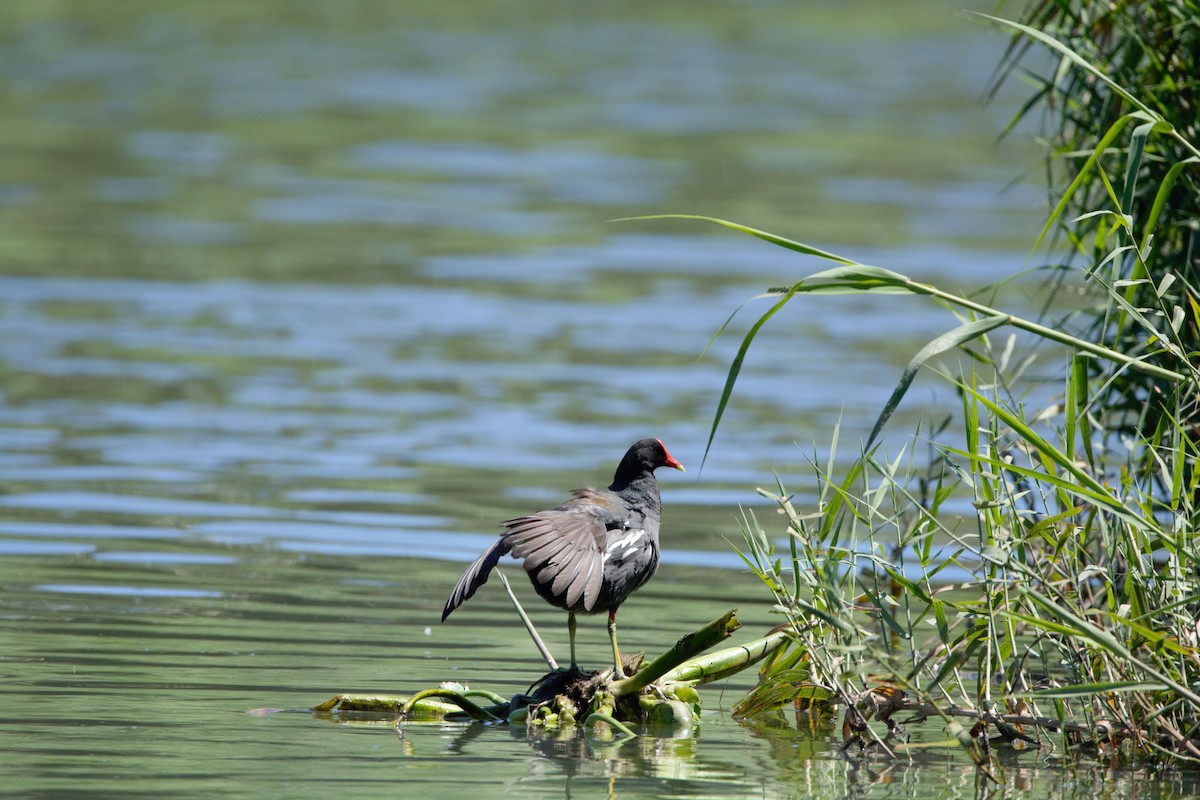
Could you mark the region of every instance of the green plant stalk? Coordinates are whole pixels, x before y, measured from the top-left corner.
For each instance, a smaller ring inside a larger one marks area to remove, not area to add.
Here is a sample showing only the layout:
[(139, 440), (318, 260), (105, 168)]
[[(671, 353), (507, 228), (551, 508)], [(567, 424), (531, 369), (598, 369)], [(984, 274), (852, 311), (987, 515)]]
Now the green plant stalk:
[(410, 704), (410, 698), (401, 696), (365, 694), (338, 694), (315, 706), (310, 711), (320, 713), (355, 712), (375, 712), (398, 713), (409, 705), (408, 716), (423, 719), (442, 719), (446, 714), (458, 711), (459, 707), (454, 704), (427, 699)]
[(845, 291), (906, 291), (913, 294), (928, 296), (974, 312), (983, 317), (1002, 318), (1003, 323), (1048, 339), (1171, 381), (1184, 382), (1189, 378), (1184, 374), (1148, 363), (1115, 350), (1089, 342), (1040, 324), (913, 280), (900, 273), (864, 264), (762, 231), (717, 218), (701, 215), (667, 214), (635, 218), (644, 220), (665, 219), (685, 219), (709, 222), (743, 232), (788, 249), (838, 262), (845, 267), (809, 276), (791, 287), (787, 294), (793, 294), (799, 290), (804, 282), (827, 277), (837, 281), (844, 272), (852, 276), (842, 284), (831, 284), (827, 287), (816, 287)]
[(611, 683), (610, 688), (615, 698), (634, 694), (652, 683), (682, 663), (726, 639), (741, 626), (736, 617), (736, 610), (731, 610), (698, 630), (681, 638), (673, 647), (648, 664), (644, 665), (633, 676)]
[(412, 696), (401, 711), (402, 718), (407, 716), (414, 707), (423, 700), (434, 697), (446, 699), (451, 701), (469, 715), (473, 720), (497, 723), (503, 721), (493, 714), (469, 700), (461, 692), (443, 688), (434, 688), (419, 692)]
[(760, 639), (746, 644), (728, 648), (690, 660), (664, 674), (660, 683), (675, 682), (706, 683), (726, 677), (742, 670), (774, 652), (788, 642), (789, 636), (786, 631), (776, 631)]
[(1112, 349), (1086, 341), (1038, 323), (1019, 317), (944, 291), (932, 286), (904, 278), (904, 286), (915, 294), (926, 295), (970, 310), (987, 317), (1003, 317), (1005, 323), (1038, 336), (1147, 373), (1157, 377), (1181, 383), (1188, 381), (1188, 377), (1182, 373), (1152, 364)]
[(604, 723), (610, 726), (613, 731), (623, 737), (631, 737), (636, 738), (637, 734), (628, 727), (608, 713), (592, 712), (583, 722), (585, 728), (594, 728), (597, 723)]

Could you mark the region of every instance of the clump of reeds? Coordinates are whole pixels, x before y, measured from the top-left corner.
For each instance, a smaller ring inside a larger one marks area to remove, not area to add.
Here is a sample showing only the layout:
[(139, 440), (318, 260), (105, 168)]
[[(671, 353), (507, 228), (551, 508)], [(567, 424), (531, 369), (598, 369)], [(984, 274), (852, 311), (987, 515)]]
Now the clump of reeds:
[[(775, 656), (737, 712), (748, 716), (789, 702), (807, 713), (839, 713), (845, 749), (905, 747), (905, 726), (938, 719), (985, 771), (995, 742), (1200, 761), (1200, 497), (1197, 342), (1200, 316), (1195, 280), (1196, 183), (1195, 104), (1163, 104), (1161, 84), (1145, 100), (1068, 45), (1029, 25), (1004, 23), (1050, 52), (1058, 64), (1039, 91), (1063, 102), (1072, 153), (1054, 168), (1073, 175), (1037, 241), (1061, 223), (1083, 281), (1098, 301), (1075, 328), (1014, 315), (892, 272), (734, 223), (712, 221), (838, 265), (773, 291), (775, 302), (750, 329), (732, 363), (709, 440), (734, 389), (743, 358), (759, 330), (775, 314), (807, 293), (896, 291), (925, 295), (958, 315), (957, 324), (914, 356), (858, 458), (848, 465), (817, 463), (818, 503), (798, 509), (782, 483), (763, 492), (778, 503), (783, 526), (744, 518), (745, 558), (771, 592), (786, 621), (792, 645)], [(929, 463), (881, 450), (877, 437), (920, 368), (939, 374), (962, 400), (957, 430), (942, 427), (928, 437)], [(1030, 338), (1051, 340), (1067, 348), (1056, 402), (1029, 411), (1018, 388)], [(1086, 33), (1097, 23), (1076, 8), (1101, 4), (1044, 2), (1031, 5), (1029, 18), (1050, 27), (1047, 9), (1063, 12)], [(1189, 97), (1200, 70), (1161, 73)], [(1200, 59), (1196, 46), (1162, 50), (1168, 63)], [(957, 367), (938, 366), (952, 352), (961, 355)], [(1129, 42), (1126, 60), (1142, 45)]]

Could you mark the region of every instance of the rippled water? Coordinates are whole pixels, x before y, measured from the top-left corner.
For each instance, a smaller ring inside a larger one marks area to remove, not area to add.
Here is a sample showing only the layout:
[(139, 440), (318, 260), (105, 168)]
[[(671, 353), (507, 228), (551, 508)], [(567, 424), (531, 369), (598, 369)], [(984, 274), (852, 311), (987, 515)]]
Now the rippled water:
[[(736, 219), (946, 285), (976, 287), (1022, 269), (1041, 201), (1036, 187), (1005, 188), (1033, 159), (1017, 141), (994, 145), (1015, 98), (977, 104), (1004, 40), (938, 0), (912, 4), (712, 3), (501, 4), (44, 2), (8, 0), (0, 15), (0, 576), (1, 794), (21, 797), (528, 796), (960, 796), (974, 777), (952, 748), (897, 764), (838, 756), (838, 733), (787, 722), (736, 724), (725, 711), (753, 682), (745, 675), (704, 692), (706, 715), (696, 738), (648, 736), (627, 744), (448, 725), (335, 724), (304, 711), (337, 691), (409, 693), (452, 678), (510, 695), (525, 688), (542, 666), (492, 583), (444, 626), (437, 622), (449, 586), (507, 517), (558, 502), (572, 487), (605, 482), (629, 442), (660, 435), (690, 472), (663, 476), (665, 568), (621, 610), (622, 646), (653, 652), (736, 605), (752, 639), (773, 623), (766, 596), (732, 551), (739, 505), (761, 504), (753, 489), (779, 472), (804, 500), (813, 486), (807, 458), (824, 456), (836, 424), (851, 445), (865, 435), (911, 353), (955, 320), (919, 300), (891, 297), (802, 299), (763, 330), (703, 471), (698, 468), (727, 366), (757, 308), (746, 309), (706, 353), (710, 336), (744, 300), (821, 265), (696, 222), (605, 222), (642, 213), (691, 212)], [(1055, 796), (1063, 787), (1052, 756), (1024, 755), (1009, 764), (1008, 796)], [(1085, 769), (1071, 776), (1071, 797), (1137, 786), (1142, 775)], [(552, 649), (566, 651), (564, 620), (516, 584)], [(920, 382), (897, 417), (896, 431), (953, 396)], [(581, 624), (580, 657), (595, 665), (608, 658), (602, 619)], [(1036, 281), (1003, 296), (1008, 308), (1040, 303)], [(1137, 791), (1159, 797), (1196, 789), (1181, 777)]]

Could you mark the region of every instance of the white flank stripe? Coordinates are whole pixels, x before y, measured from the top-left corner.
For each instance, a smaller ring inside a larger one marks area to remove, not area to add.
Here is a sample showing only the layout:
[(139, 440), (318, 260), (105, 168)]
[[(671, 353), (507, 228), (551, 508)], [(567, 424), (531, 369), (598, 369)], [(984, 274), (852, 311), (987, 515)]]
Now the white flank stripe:
[(604, 554), (603, 561), (605, 561), (617, 551), (623, 549), (620, 557), (625, 558), (636, 552), (640, 547), (639, 543), (646, 535), (644, 530), (640, 529), (636, 529), (630, 531), (623, 536), (611, 541), (607, 546)]

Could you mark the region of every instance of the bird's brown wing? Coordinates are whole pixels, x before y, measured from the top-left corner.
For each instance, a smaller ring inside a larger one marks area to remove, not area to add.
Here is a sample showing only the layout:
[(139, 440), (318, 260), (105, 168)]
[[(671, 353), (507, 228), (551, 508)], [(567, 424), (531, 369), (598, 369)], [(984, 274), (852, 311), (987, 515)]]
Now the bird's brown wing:
[(625, 512), (621, 504), (607, 492), (585, 489), (574, 492), (574, 497), (557, 508), (509, 520), (502, 524), (506, 530), (502, 537), (511, 550), (512, 556), (522, 560), (524, 568), (533, 579), (547, 588), (571, 610), (593, 611), (601, 592), (604, 563), (604, 552), (607, 531), (623, 526)]

